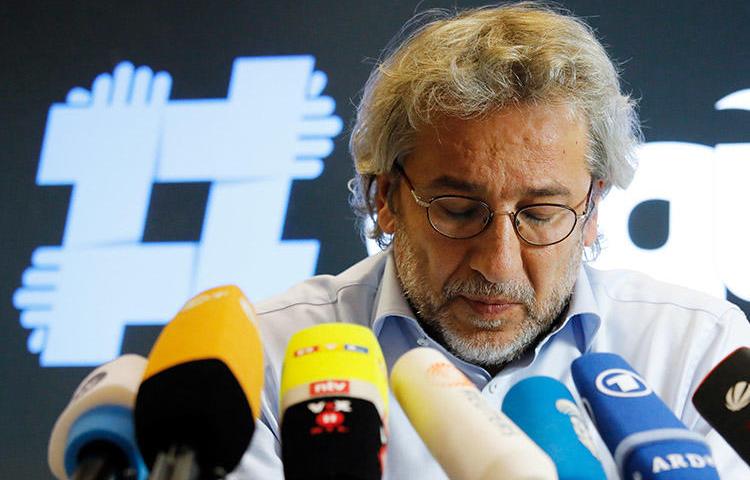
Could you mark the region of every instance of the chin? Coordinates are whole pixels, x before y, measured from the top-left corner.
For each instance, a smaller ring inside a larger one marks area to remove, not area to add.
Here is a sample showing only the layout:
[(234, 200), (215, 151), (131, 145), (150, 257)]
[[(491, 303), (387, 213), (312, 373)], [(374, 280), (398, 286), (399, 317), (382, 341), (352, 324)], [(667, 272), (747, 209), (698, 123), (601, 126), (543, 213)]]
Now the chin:
[(495, 366), (504, 364), (516, 359), (535, 344), (537, 339), (542, 332), (540, 328), (527, 328), (512, 332), (507, 332), (500, 330), (481, 330), (467, 333), (450, 328), (441, 328), (441, 333), (448, 349), (459, 358), (474, 364)]

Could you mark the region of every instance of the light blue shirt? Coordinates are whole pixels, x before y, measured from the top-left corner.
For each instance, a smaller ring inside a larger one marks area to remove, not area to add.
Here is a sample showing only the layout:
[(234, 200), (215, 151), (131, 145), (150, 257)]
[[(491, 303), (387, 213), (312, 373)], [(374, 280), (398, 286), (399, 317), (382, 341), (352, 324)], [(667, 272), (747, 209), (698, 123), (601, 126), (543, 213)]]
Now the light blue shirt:
[[(750, 325), (741, 310), (731, 303), (680, 287), (656, 281), (640, 273), (628, 271), (600, 271), (584, 266), (579, 273), (565, 321), (531, 350), (493, 377), (483, 368), (458, 359), (429, 337), (419, 325), (400, 288), (391, 253), (384, 252), (365, 259), (337, 276), (318, 276), (295, 286), (283, 294), (256, 305), (266, 361), (262, 411), (251, 445), (231, 479), (283, 479), (278, 418), (279, 381), (284, 354), (289, 338), (300, 329), (326, 322), (356, 323), (371, 327), (379, 340), (389, 369), (404, 352), (419, 346), (429, 346), (442, 352), (476, 384), (490, 404), (499, 409), (505, 393), (518, 381), (534, 375), (547, 375), (558, 379), (566, 385), (580, 404), (570, 371), (570, 363), (585, 352), (611, 352), (622, 356), (642, 375), (657, 394), (689, 428), (706, 436), (724, 480), (750, 478), (750, 469), (699, 415), (689, 400), (701, 381), (714, 365), (737, 347), (750, 345)], [(436, 480), (447, 478), (409, 422), (392, 394), (390, 404), (388, 451), (383, 479)], [(589, 425), (600, 458), (609, 478), (619, 478), (612, 458), (593, 426)], [(465, 448), (483, 439), (468, 437)], [(460, 422), (460, 412), (436, 412), (436, 414), (455, 415)]]

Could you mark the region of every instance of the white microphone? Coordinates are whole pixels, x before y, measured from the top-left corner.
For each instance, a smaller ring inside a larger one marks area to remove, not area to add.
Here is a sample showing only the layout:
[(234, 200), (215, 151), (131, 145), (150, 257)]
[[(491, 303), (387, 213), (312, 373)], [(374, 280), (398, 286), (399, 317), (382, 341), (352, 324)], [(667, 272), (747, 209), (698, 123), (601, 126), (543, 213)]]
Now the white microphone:
[(145, 480), (147, 471), (136, 444), (133, 423), (133, 408), (137, 391), (146, 366), (146, 358), (132, 354), (127, 354), (97, 368), (84, 379), (74, 393), (71, 400), (55, 423), (50, 438), (48, 450), (48, 462), (53, 475), (60, 480), (67, 480), (71, 477), (82, 479), (126, 478)]
[(446, 357), (436, 350), (428, 348), (415, 348), (402, 356), (393, 367), (390, 379), (393, 392), (410, 421), (430, 451), (452, 480), (486, 480), (503, 479), (508, 480), (557, 479), (556, 467), (551, 458), (530, 439), (522, 430), (497, 408), (492, 408), (479, 391)]

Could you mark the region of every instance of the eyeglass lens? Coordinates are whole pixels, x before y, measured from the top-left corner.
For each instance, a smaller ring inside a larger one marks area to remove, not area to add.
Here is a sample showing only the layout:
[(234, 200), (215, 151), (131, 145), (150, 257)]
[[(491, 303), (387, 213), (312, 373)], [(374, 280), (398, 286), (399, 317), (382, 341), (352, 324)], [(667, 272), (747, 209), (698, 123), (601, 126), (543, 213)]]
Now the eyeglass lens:
[[(487, 205), (477, 200), (459, 197), (440, 197), (432, 200), (428, 208), (428, 216), (431, 224), (439, 232), (452, 238), (467, 238), (477, 235), (482, 232), (490, 219), (491, 213)], [(515, 216), (515, 228), (518, 234), (530, 244), (541, 245), (556, 243), (567, 237), (573, 229), (577, 219), (574, 211), (566, 207), (557, 205), (536, 205), (520, 209)]]

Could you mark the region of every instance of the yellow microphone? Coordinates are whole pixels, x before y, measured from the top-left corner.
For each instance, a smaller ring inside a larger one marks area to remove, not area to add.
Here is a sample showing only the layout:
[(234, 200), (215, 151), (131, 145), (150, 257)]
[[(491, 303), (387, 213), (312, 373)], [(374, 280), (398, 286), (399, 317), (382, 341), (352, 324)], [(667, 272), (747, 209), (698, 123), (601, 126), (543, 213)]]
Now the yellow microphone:
[(280, 397), (282, 457), (286, 480), (344, 478), (355, 480), (381, 478), (387, 441), (388, 392), (387, 371), (382, 352), (376, 338), (368, 328), (354, 324), (330, 323), (315, 326), (297, 332), (288, 343), (282, 373)]
[(251, 440), (260, 410), (260, 394), (263, 384), (263, 353), (254, 308), (237, 286), (223, 286), (206, 291), (189, 300), (171, 322), (165, 326), (151, 351), (135, 403), (135, 427), (138, 444), (145, 461), (152, 471), (152, 477), (176, 478), (165, 472), (180, 470), (186, 464), (198, 469), (202, 478), (221, 478), (236, 468)]

